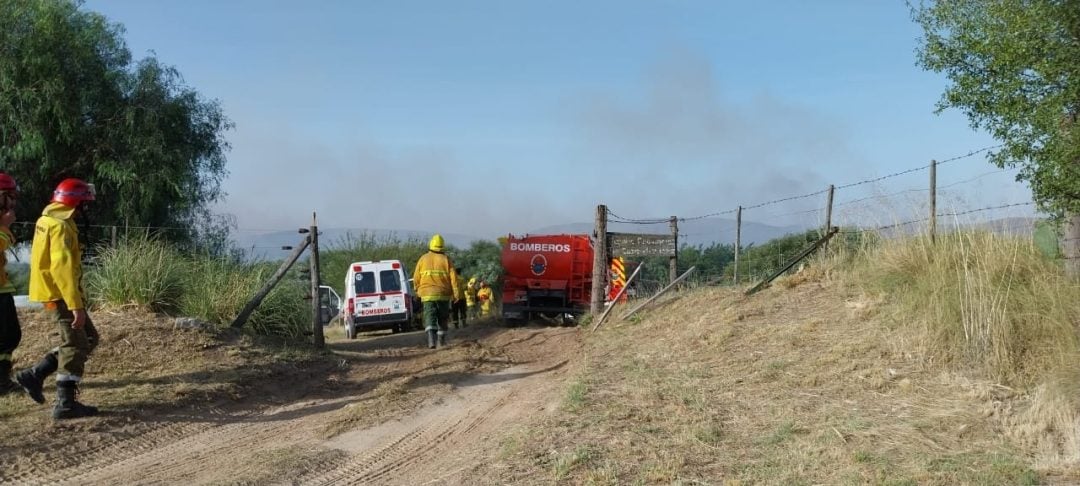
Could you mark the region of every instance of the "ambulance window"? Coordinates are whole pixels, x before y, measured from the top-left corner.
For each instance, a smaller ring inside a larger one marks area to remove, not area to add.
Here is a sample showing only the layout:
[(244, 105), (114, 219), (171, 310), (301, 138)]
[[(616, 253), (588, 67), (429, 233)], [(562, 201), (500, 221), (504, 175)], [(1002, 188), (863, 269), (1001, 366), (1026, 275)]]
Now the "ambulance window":
[(355, 294), (371, 294), (376, 293), (375, 281), (373, 272), (357, 272), (354, 277), (354, 284)]
[(399, 271), (395, 270), (382, 270), (380, 273), (380, 283), (382, 292), (392, 292), (401, 291), (401, 283)]

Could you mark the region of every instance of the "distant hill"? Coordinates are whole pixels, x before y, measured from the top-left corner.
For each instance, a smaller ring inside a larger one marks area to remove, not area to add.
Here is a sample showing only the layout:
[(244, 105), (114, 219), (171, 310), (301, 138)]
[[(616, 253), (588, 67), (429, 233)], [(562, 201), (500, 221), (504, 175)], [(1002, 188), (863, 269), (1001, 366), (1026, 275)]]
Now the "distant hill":
[[(251, 259), (277, 260), (288, 256), (289, 250), (282, 250), (281, 246), (291, 246), (300, 241), (301, 235), (294, 232), (277, 231), (261, 233), (246, 232), (236, 235), (234, 241), (237, 247), (244, 250)], [(735, 237), (735, 221), (731, 219), (706, 219), (708, 220), (679, 221), (680, 245), (707, 246), (715, 242), (733, 244)], [(369, 230), (338, 228), (321, 229), (320, 247), (329, 248), (342, 245), (349, 235), (371, 234), (378, 238), (418, 239), (424, 242), (431, 236), (431, 232), (412, 230), (389, 230), (383, 229)], [(798, 225), (778, 226), (747, 221), (743, 221), (742, 236), (743, 245), (762, 244), (770, 240), (809, 229), (811, 227)], [(1038, 218), (1014, 217), (970, 224), (962, 227), (988, 230), (996, 233), (1020, 236), (1032, 236)], [(528, 234), (591, 234), (594, 229), (592, 223), (570, 223), (537, 228)], [(668, 224), (640, 225), (621, 223), (609, 223), (609, 231), (617, 232), (653, 234), (669, 234)], [(486, 239), (477, 236), (452, 233), (442, 233), (448, 244), (461, 248), (467, 247), (474, 241)], [(920, 225), (911, 225), (886, 232), (886, 236), (899, 236), (922, 230)], [(952, 228), (950, 221), (939, 221), (939, 231), (948, 231)]]
[[(687, 244), (693, 246), (703, 245), (708, 246), (715, 242), (734, 244), (736, 223), (734, 219), (705, 219), (707, 220), (679, 221), (680, 245)], [(804, 226), (776, 226), (746, 221), (744, 219), (741, 236), (743, 245), (758, 244), (793, 233), (799, 233), (809, 228)], [(641, 225), (621, 223), (609, 223), (608, 230), (614, 232), (653, 234), (671, 234), (667, 223), (652, 225)], [(573, 223), (562, 225), (549, 226), (533, 230), (531, 234), (556, 234), (560, 233), (591, 234), (594, 226), (590, 223)]]
[[(283, 250), (282, 246), (294, 246), (302, 240), (302, 235), (296, 232), (282, 231), (275, 231), (262, 233), (246, 232), (235, 235), (234, 240), (236, 247), (243, 250), (251, 260), (274, 260), (283, 259), (289, 254), (290, 250)], [(364, 234), (370, 234), (379, 239), (396, 238), (402, 240), (416, 239), (425, 242), (430, 238), (433, 233), (413, 230), (390, 230), (378, 229), (372, 230), (337, 228), (320, 229), (319, 241), (321, 249), (330, 249), (344, 245), (350, 235), (354, 237)], [(468, 247), (473, 241), (482, 240), (482, 238), (469, 235), (450, 233), (441, 233), (449, 245), (462, 248)]]

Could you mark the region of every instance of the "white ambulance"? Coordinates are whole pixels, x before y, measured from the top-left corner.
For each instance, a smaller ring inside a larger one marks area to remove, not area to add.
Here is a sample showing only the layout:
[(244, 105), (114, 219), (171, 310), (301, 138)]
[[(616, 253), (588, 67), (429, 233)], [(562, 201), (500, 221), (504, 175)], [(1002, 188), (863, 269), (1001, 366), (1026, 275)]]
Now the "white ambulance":
[(356, 338), (357, 332), (390, 329), (395, 333), (412, 330), (413, 310), (413, 293), (403, 265), (397, 260), (383, 260), (352, 263), (347, 273), (345, 285), (346, 294), (345, 298), (346, 304), (343, 322), (347, 337), (351, 339)]

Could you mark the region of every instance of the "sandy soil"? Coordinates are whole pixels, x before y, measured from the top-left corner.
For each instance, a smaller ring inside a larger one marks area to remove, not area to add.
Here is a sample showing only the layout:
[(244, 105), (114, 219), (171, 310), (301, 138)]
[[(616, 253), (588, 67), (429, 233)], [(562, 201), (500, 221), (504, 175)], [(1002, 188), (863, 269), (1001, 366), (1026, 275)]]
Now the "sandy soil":
[(338, 340), (330, 343), (342, 369), (322, 375), (275, 372), (255, 393), (238, 403), (208, 403), (111, 420), (91, 418), (53, 425), (49, 437), (68, 437), (43, 448), (4, 459), (0, 482), (30, 484), (469, 484), (469, 471), (497, 456), (500, 438), (508, 428), (530, 423), (538, 416), (557, 408), (565, 382), (581, 352), (580, 331), (574, 328), (530, 327), (509, 329), (477, 325), (455, 333), (449, 348), (432, 351), (422, 346), (423, 333), (366, 335), (354, 341)]

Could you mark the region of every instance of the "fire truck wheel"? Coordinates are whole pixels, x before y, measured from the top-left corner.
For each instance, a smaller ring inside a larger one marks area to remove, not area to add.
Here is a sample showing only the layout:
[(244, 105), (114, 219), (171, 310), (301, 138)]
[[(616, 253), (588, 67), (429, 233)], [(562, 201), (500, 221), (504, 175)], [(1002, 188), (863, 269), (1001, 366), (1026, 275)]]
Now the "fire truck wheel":
[(356, 331), (354, 327), (354, 326), (347, 324), (345, 326), (346, 337), (349, 339), (355, 339), (356, 337)]

